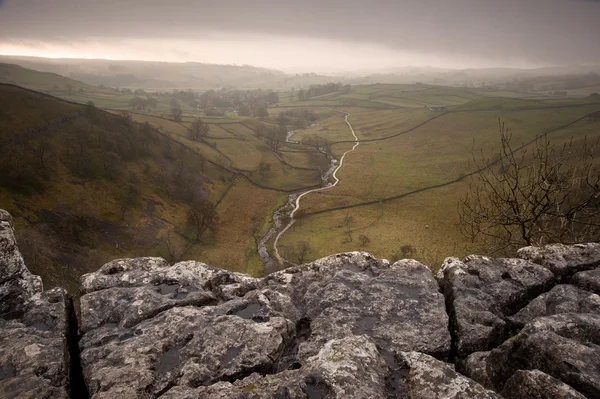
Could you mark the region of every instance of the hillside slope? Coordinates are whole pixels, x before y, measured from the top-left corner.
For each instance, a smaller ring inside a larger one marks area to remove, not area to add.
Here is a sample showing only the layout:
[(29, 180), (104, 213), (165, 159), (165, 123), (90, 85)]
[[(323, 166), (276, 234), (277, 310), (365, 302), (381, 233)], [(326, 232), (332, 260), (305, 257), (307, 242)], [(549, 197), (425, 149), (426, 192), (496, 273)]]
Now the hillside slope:
[[(9, 85), (0, 85), (0, 204), (12, 213), (19, 228), (19, 243), (26, 259), (35, 273), (41, 275), (48, 287), (59, 285), (66, 286), (72, 291), (76, 290), (78, 276), (96, 268), (108, 259), (139, 254), (158, 255), (173, 259), (187, 251), (186, 256), (192, 257), (210, 248), (214, 250), (208, 257), (221, 266), (236, 269), (243, 268), (249, 233), (242, 229), (239, 236), (230, 229), (225, 214), (220, 222), (218, 203), (233, 186), (254, 187), (246, 182), (234, 182), (239, 174), (206, 158), (202, 154), (172, 138), (169, 132), (161, 131), (147, 123), (141, 124), (122, 116), (109, 113), (95, 107), (66, 102), (50, 96)], [(262, 220), (278, 196), (254, 188), (246, 193), (261, 199), (238, 215), (238, 223), (252, 224), (249, 219)], [(210, 217), (215, 216), (213, 224), (193, 228), (187, 221), (192, 207), (204, 210)], [(220, 251), (228, 253), (228, 262), (219, 262)], [(218, 250), (212, 245), (223, 241), (229, 242)], [(225, 200), (220, 206), (232, 206)]]

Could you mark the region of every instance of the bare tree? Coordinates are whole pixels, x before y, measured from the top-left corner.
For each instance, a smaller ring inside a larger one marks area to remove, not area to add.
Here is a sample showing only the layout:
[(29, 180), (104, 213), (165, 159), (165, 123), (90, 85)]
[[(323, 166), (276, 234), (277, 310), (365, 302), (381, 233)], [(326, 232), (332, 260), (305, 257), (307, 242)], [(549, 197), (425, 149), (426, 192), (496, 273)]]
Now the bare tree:
[(492, 251), (506, 253), (525, 245), (541, 245), (554, 242), (569, 243), (598, 240), (600, 236), (600, 172), (594, 160), (596, 146), (590, 146), (585, 139), (584, 145), (576, 146), (571, 142), (558, 149), (549, 141), (546, 135), (538, 136), (530, 146), (523, 145), (514, 150), (511, 142), (512, 136), (505, 127), (503, 123), (499, 123), (501, 146), (500, 154), (491, 160), (484, 157), (479, 161), (475, 160), (478, 171), (474, 176), (468, 192), (459, 205), (460, 231), (474, 242), (478, 240)]
[(199, 141), (202, 138), (207, 136), (209, 130), (209, 126), (205, 123), (200, 118), (196, 118), (192, 123), (189, 129), (188, 128), (190, 136), (193, 140)]
[(218, 226), (218, 216), (214, 206), (208, 199), (201, 199), (195, 201), (190, 207), (187, 216), (187, 225), (192, 228), (196, 236), (196, 240), (199, 240), (206, 230), (216, 233)]
[(182, 111), (181, 107), (178, 102), (174, 97), (171, 101), (171, 111), (173, 118), (173, 120), (177, 122), (181, 122), (182, 118)]

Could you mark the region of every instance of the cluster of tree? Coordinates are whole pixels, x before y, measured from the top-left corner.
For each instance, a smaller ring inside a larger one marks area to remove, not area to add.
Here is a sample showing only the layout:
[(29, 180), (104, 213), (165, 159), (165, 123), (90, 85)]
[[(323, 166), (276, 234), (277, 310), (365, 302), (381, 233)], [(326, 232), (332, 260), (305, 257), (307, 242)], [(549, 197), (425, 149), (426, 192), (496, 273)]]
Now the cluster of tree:
[(152, 97), (148, 95), (146, 98), (138, 97), (140, 96), (136, 95), (130, 100), (129, 104), (131, 109), (136, 110), (143, 110), (153, 108), (156, 106), (156, 100)]
[(482, 242), (492, 251), (508, 254), (517, 248), (527, 245), (542, 245), (555, 242), (568, 243), (600, 240), (600, 171), (595, 158), (599, 143), (577, 145), (570, 143), (558, 149), (549, 141), (546, 135), (540, 136), (529, 146), (522, 146), (516, 149), (511, 142), (512, 137), (503, 124), (500, 124), (501, 151), (495, 162), (490, 159), (475, 160), (480, 170), (475, 174), (469, 191), (459, 205), (460, 227), (462, 233), (473, 241)]
[(208, 125), (201, 120), (203, 119), (197, 118), (192, 123), (188, 129), (189, 134), (192, 139), (198, 141), (202, 138), (207, 136), (209, 129)]
[(263, 138), (267, 144), (273, 151), (278, 152), (281, 145), (286, 141), (287, 135), (287, 130), (285, 125), (269, 126), (259, 125), (256, 130), (257, 136)]
[(350, 85), (343, 85), (340, 83), (326, 83), (328, 84), (317, 85), (313, 85), (306, 89), (301, 89), (297, 91), (296, 95), (298, 100), (302, 101), (309, 98), (326, 94), (341, 91), (350, 92)]
[(138, 89), (132, 90), (128, 88), (122, 88), (120, 89), (118, 88), (114, 89), (118, 92), (122, 93), (120, 94), (133, 95), (131, 94), (142, 96), (148, 96), (149, 94), (145, 91), (142, 89)]
[(201, 93), (196, 93), (191, 90), (181, 91), (174, 90), (171, 96), (171, 108), (173, 119), (180, 122), (181, 116), (179, 110), (181, 110), (180, 101), (194, 108), (202, 109), (207, 116), (223, 116), (226, 111), (237, 111), (240, 116), (251, 116), (264, 118), (268, 116), (267, 107), (271, 104), (275, 104), (279, 102), (279, 94), (273, 91), (260, 89), (252, 90), (230, 90), (223, 89), (219, 90), (211, 90)]
[(315, 122), (318, 118), (315, 112), (311, 110), (307, 109), (291, 109), (293, 110), (283, 111), (279, 113), (279, 118), (278, 123), (284, 125), (291, 125), (298, 129), (306, 127)]

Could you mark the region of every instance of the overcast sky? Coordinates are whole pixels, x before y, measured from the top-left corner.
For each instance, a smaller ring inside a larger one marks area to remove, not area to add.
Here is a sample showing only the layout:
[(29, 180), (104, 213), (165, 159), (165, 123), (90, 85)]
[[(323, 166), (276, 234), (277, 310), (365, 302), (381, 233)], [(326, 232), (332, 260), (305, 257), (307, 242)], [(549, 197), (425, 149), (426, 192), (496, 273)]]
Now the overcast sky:
[(193, 61), (232, 64), (249, 64), (289, 70), (344, 71), (414, 65), (454, 68), (504, 66), (529, 67), (572, 64), (600, 64), (600, 1), (579, 0), (281, 0), (0, 0), (0, 54), (171, 61)]

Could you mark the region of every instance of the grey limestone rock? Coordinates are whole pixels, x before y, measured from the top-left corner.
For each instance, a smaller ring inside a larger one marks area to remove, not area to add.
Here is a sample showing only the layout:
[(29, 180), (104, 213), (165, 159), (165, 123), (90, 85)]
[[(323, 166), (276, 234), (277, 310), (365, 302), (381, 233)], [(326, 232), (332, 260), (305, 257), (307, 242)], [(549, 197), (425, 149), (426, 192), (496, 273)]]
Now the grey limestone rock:
[(457, 355), (462, 358), (475, 351), (486, 351), (498, 345), (506, 338), (508, 331), (506, 317), (516, 312), (534, 298), (551, 287), (554, 282), (554, 275), (544, 267), (522, 259), (496, 259), (472, 255), (465, 258), (464, 262), (454, 258), (446, 258), (438, 274), (438, 280), (444, 291), (448, 303), (451, 323), (451, 331), (454, 337)]
[(508, 340), (492, 351), (487, 359), (487, 373), (497, 389), (503, 389), (507, 382), (517, 370), (539, 370), (569, 385), (581, 393), (590, 397), (600, 397), (600, 380), (599, 376), (600, 364), (600, 314), (586, 314), (565, 313), (538, 318), (528, 324), (514, 337)]
[[(184, 262), (171, 266), (158, 258), (124, 259), (111, 262), (96, 272), (82, 277), (84, 294), (81, 299), (83, 337), (80, 344), (84, 375), (93, 398), (142, 397), (146, 395), (195, 395), (201, 385), (214, 388), (200, 388), (210, 397), (218, 392), (252, 390), (249, 386), (263, 387), (266, 395), (275, 387), (286, 390), (291, 395), (313, 389), (346, 398), (351, 390), (356, 397), (370, 397), (363, 390), (384, 395), (387, 366), (377, 350), (419, 350), (446, 359), (451, 349), (444, 299), (430, 270), (416, 261), (405, 260), (392, 264), (359, 252), (334, 255), (303, 266), (289, 269), (258, 279), (209, 267), (199, 262)], [(346, 367), (336, 368), (332, 361), (339, 358), (341, 366), (349, 362), (362, 373), (345, 375)], [(368, 367), (351, 360), (359, 353)], [(288, 382), (295, 378), (293, 387), (279, 380), (279, 375)], [(378, 377), (370, 378), (373, 371)]]
[(548, 292), (541, 295), (536, 298), (516, 314), (510, 317), (511, 323), (519, 329), (523, 327), (529, 322), (539, 317), (563, 313), (593, 313), (600, 314), (600, 295), (587, 291), (581, 289), (572, 285), (562, 284), (554, 287)]
[(476, 382), (456, 372), (451, 365), (445, 363), (425, 354), (417, 352), (401, 352), (397, 357), (401, 365), (402, 375), (400, 385), (404, 387), (404, 393), (398, 397), (409, 397), (412, 399), (426, 399), (477, 398), (486, 399), (488, 398), (501, 399), (502, 397), (496, 393), (485, 388)]
[(592, 270), (579, 272), (575, 274), (571, 280), (571, 284), (575, 285), (585, 290), (593, 292), (600, 295), (600, 267)]
[(30, 273), (24, 263), (15, 239), (11, 216), (5, 210), (0, 210), (0, 398), (68, 398), (69, 370), (69, 352), (67, 342), (67, 336), (69, 330), (67, 308), (68, 299), (65, 290), (58, 288), (43, 292), (40, 278)]
[(566, 399), (585, 399), (585, 396), (578, 392), (568, 385), (538, 370), (518, 370), (506, 383), (501, 395), (506, 399), (553, 399), (557, 398)]
[(575, 273), (581, 271), (595, 268), (600, 265), (600, 243), (584, 243), (582, 244), (569, 245), (559, 244), (551, 244), (541, 247), (525, 247), (518, 250), (518, 256), (520, 257), (542, 265), (552, 271), (556, 276), (558, 281), (565, 282)]
[(0, 209), (0, 318), (18, 318), (26, 309), (30, 298), (37, 293), (41, 292), (42, 288), (41, 278), (31, 274), (25, 265), (22, 257), (18, 249), (14, 233), (12, 218), (8, 212)]
[(418, 350), (446, 360), (450, 351), (450, 339), (443, 295), (438, 290), (438, 286), (430, 270), (425, 266), (413, 260), (401, 260), (392, 265), (363, 253), (345, 253), (324, 258), (299, 268), (288, 269), (275, 274), (274, 279), (290, 280), (286, 285), (274, 289), (288, 293), (310, 323), (311, 335), (299, 347), (299, 358), (305, 358), (316, 354), (325, 342), (351, 335), (365, 334), (371, 337), (379, 347), (399, 351)]
[(493, 389), (494, 385), (491, 381), (487, 373), (487, 359), (490, 353), (489, 351), (485, 352), (474, 352), (464, 359), (460, 359), (456, 365), (457, 371), (479, 383), (489, 389)]
[(174, 388), (166, 393), (163, 398), (215, 399), (236, 398), (332, 398), (381, 399), (386, 398), (385, 380), (388, 374), (388, 370), (373, 341), (365, 336), (349, 336), (342, 339), (328, 341), (315, 356), (309, 358), (304, 366), (300, 369), (262, 376), (255, 373), (241, 380), (230, 382), (219, 382), (210, 386), (191, 389)]
[(36, 294), (27, 301), (27, 309), (23, 309), (20, 318), (8, 320), (0, 319), (0, 397), (7, 398), (68, 398), (69, 368), (69, 355), (67, 343), (68, 325), (66, 302), (66, 292), (59, 288)]

